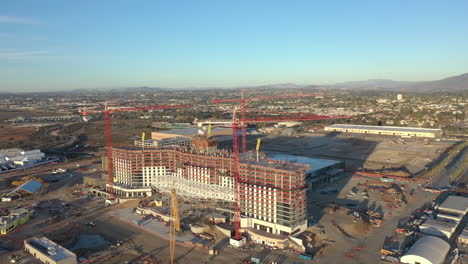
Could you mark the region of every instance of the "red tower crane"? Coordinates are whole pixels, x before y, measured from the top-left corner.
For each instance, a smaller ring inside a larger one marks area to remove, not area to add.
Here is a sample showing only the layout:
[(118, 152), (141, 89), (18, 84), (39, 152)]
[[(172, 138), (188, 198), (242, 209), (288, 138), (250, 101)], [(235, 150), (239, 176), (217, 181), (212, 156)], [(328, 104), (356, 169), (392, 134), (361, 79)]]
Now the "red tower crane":
[[(238, 242), (232, 243), (232, 239), (230, 244), (238, 244), (243, 238), (240, 231), (241, 211), (240, 200), (241, 184), (239, 170), (240, 172), (240, 164), (239, 141), (238, 136), (239, 122), (236, 117), (236, 111), (234, 111), (232, 126), (233, 138), (233, 149), (232, 156), (234, 164), (233, 165), (234, 187), (235, 192), (234, 211), (234, 237), (233, 239)], [(312, 115), (295, 115), (297, 116), (273, 117), (245, 118), (241, 121), (242, 124), (255, 123), (266, 123), (270, 122), (291, 121), (301, 121), (320, 120), (335, 119), (346, 118), (350, 118), (350, 116), (342, 116)]]
[(247, 113), (246, 106), (247, 102), (253, 101), (270, 100), (274, 99), (295, 98), (305, 97), (318, 96), (322, 96), (322, 93), (311, 93), (297, 94), (293, 94), (273, 96), (265, 96), (250, 98), (245, 98), (245, 89), (242, 88), (241, 99), (214, 100), (213, 102), (216, 104), (224, 102), (240, 102), (241, 113), (240, 124), (242, 131), (242, 152), (247, 152), (247, 132), (246, 134), (247, 123), (245, 122), (246, 118), (246, 111)]
[(108, 181), (110, 200), (114, 199), (114, 194), (113, 185), (114, 183), (113, 170), (112, 141), (112, 133), (111, 114), (118, 112), (128, 112), (148, 110), (168, 109), (185, 108), (191, 106), (187, 104), (179, 105), (159, 105), (143, 107), (126, 107), (109, 109), (107, 102), (106, 102), (104, 110), (99, 110), (81, 111), (80, 113), (84, 116), (93, 113), (103, 113), (105, 120), (105, 136), (107, 155)]

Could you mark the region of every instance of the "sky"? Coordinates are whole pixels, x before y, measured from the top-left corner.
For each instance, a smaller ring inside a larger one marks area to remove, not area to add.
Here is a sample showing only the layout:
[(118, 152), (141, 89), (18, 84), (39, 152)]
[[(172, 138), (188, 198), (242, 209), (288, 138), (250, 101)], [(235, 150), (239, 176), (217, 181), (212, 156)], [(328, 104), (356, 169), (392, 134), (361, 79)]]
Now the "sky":
[(305, 1), (247, 0), (226, 1), (218, 0), (168, 0), (164, 1), (94, 0), (67, 1), (57, 0), (0, 0), (0, 92), (15, 92), (152, 86), (168, 88), (212, 87), (231, 87), (283, 83), (312, 84), (325, 84), (348, 81), (374, 79), (389, 79), (407, 81), (434, 80), (468, 72), (468, 0), (441, 1), (437, 0), (394, 0), (390, 1), (340, 0)]

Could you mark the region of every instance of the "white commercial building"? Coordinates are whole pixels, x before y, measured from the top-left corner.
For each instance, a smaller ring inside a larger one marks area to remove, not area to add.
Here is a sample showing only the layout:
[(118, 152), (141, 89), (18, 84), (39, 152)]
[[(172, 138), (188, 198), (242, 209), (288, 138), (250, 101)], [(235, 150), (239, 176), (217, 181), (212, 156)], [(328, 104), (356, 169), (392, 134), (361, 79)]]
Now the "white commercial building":
[(335, 124), (330, 126), (327, 126), (323, 129), (326, 131), (354, 133), (368, 134), (385, 135), (399, 136), (406, 137), (419, 137), (434, 138), (439, 137), (443, 134), (441, 129), (420, 128), (414, 127), (407, 127), (385, 126), (376, 126), (362, 125), (340, 124)]
[(463, 215), (456, 214), (438, 213), (437, 215), (437, 219), (443, 221), (451, 221), (456, 223), (460, 223), (460, 222), (463, 217)]
[(43, 160), (45, 154), (38, 149), (34, 150), (26, 151), (19, 149), (4, 149), (0, 151), (0, 166), (7, 168), (11, 166), (15, 167), (18, 166), (31, 166)]
[(419, 228), (422, 233), (432, 235), (449, 239), (450, 239), (452, 235), (455, 231), (459, 223), (451, 221), (446, 221), (431, 219), (427, 219), (423, 224), (419, 226)]
[(43, 263), (50, 264), (78, 264), (76, 255), (72, 252), (50, 240), (44, 237), (40, 238), (34, 237), (24, 241), (25, 246), (25, 250)]
[(410, 264), (440, 264), (444, 263), (444, 261), (450, 249), (450, 245), (446, 242), (438, 237), (430, 236), (424, 236), (417, 240), (400, 260), (400, 262)]
[(455, 196), (451, 195), (446, 198), (437, 208), (439, 211), (448, 213), (461, 215), (462, 217), (465, 216), (468, 211), (468, 198), (459, 196)]

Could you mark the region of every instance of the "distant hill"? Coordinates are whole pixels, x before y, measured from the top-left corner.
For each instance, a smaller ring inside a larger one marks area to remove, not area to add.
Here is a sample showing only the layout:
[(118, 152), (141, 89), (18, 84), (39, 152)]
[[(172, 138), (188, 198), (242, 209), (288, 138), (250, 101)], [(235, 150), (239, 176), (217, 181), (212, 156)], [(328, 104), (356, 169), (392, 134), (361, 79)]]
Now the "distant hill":
[(112, 89), (107, 91), (124, 93), (128, 92), (137, 93), (141, 93), (158, 92), (164, 90), (164, 89), (157, 87), (150, 87), (145, 86), (141, 87), (125, 88)]
[[(461, 75), (450, 77), (444, 79), (432, 81), (413, 82), (397, 81), (385, 79), (374, 79), (359, 81), (354, 81), (338, 83), (330, 85), (308, 85), (289, 83), (268, 84), (264, 85), (235, 87), (202, 87), (178, 88), (179, 91), (188, 90), (200, 90), (229, 89), (240, 89), (240, 88), (261, 90), (282, 89), (288, 90), (293, 89), (306, 90), (310, 91), (315, 90), (339, 89), (365, 92), (372, 91), (419, 92), (426, 92), (430, 93), (439, 92), (468, 92), (468, 72)], [(112, 93), (124, 94), (131, 93), (151, 93), (167, 91), (173, 91), (176, 89), (143, 86), (141, 87), (107, 88), (93, 89), (78, 89), (67, 91), (41, 92), (44, 93), (51, 93), (56, 94), (69, 93), (78, 95)], [(16, 94), (11, 92), (0, 92), (0, 94)]]
[(340, 88), (347, 88), (353, 90), (383, 90), (396, 91), (419, 92), (464, 92), (468, 91), (468, 73), (466, 73), (461, 75), (450, 77), (440, 80), (433, 81), (413, 82), (404, 82), (389, 80), (382, 79), (378, 79), (362, 81), (358, 81), (339, 83), (329, 86)]
[(93, 89), (77, 89), (69, 91), (61, 91), (57, 93), (68, 93), (79, 94), (100, 93), (146, 93), (162, 91), (164, 89), (160, 88), (157, 88), (149, 87), (143, 86), (145, 87), (129, 87), (121, 88)]
[(352, 90), (359, 91), (391, 91), (414, 92), (468, 92), (468, 73), (460, 75), (446, 78), (441, 80), (416, 82), (398, 81), (383, 79), (374, 79), (359, 81), (354, 81), (338, 83), (331, 85), (300, 85), (292, 83), (284, 83), (263, 85), (244, 87), (242, 88), (263, 90), (273, 89), (319, 89), (326, 87)]
[(392, 89), (399, 88), (403, 86), (411, 85), (413, 83), (409, 82), (406, 82), (396, 81), (384, 79), (369, 79), (371, 80), (358, 81), (354, 81), (339, 83), (333, 85), (331, 86), (343, 88), (360, 89)]

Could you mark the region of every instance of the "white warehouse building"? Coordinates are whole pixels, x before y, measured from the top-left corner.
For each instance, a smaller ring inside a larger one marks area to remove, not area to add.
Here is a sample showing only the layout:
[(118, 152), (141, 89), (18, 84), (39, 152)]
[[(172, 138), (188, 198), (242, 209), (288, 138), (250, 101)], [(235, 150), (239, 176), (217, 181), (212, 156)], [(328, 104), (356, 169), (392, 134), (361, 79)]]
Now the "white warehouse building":
[(385, 126), (375, 126), (363, 125), (341, 124), (335, 124), (333, 125), (327, 126), (323, 129), (326, 131), (338, 132), (353, 133), (369, 134), (382, 135), (387, 135), (407, 137), (413, 137), (434, 138), (439, 137), (443, 134), (441, 129), (420, 128), (414, 127), (407, 127)]
[(442, 212), (450, 214), (456, 214), (461, 216), (461, 217), (465, 216), (468, 212), (468, 198), (460, 196), (456, 196), (452, 195), (446, 198), (436, 209), (437, 209)]
[(440, 264), (444, 263), (444, 261), (450, 249), (450, 245), (445, 241), (437, 237), (431, 236), (424, 236), (417, 240), (411, 247), (406, 254), (401, 257), (400, 262), (408, 264)]
[(450, 221), (446, 221), (434, 219), (427, 219), (423, 224), (419, 226), (419, 228), (422, 233), (436, 236), (444, 238), (450, 239), (453, 234), (458, 226), (458, 222)]
[(0, 166), (8, 166), (12, 165), (25, 166), (31, 166), (43, 160), (46, 155), (38, 149), (34, 150), (26, 151), (19, 149), (2, 149), (0, 152)]

